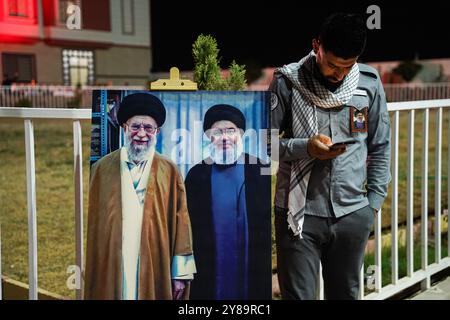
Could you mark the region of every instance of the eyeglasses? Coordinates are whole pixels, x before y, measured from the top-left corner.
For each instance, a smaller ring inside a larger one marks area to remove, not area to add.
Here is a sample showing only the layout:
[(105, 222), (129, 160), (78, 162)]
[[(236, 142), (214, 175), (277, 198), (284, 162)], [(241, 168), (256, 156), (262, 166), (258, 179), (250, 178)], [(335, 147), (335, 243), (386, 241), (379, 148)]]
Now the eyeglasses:
[(211, 134), (213, 136), (216, 138), (218, 138), (222, 137), (225, 132), (225, 135), (229, 137), (233, 137), (236, 133), (236, 129), (234, 128), (226, 128), (224, 129), (212, 129)]
[(159, 128), (154, 126), (142, 123), (141, 124), (137, 123), (133, 123), (129, 125), (127, 123), (127, 125), (130, 129), (130, 131), (135, 133), (140, 131), (141, 128), (143, 128), (146, 133), (149, 134), (153, 134), (158, 131)]

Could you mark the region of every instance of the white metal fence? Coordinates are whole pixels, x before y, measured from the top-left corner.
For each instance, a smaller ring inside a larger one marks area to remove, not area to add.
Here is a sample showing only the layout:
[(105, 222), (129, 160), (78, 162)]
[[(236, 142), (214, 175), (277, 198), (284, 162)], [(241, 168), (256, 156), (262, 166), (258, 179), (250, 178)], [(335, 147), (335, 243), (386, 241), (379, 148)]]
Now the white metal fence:
[(92, 91), (100, 89), (117, 90), (145, 90), (145, 86), (110, 86), (106, 87), (88, 86), (84, 86), (78, 89), (71, 86), (51, 85), (41, 85), (37, 86), (25, 85), (14, 85), (10, 86), (0, 86), (0, 107), (7, 107), (60, 108), (91, 108), (92, 104)]
[[(382, 261), (381, 212), (376, 216), (374, 228), (375, 234), (375, 275), (374, 292), (364, 296), (364, 271), (361, 275), (361, 281), (360, 299), (386, 299), (410, 287), (419, 283), (424, 290), (430, 288), (431, 278), (434, 274), (450, 267), (450, 256), (442, 257), (441, 250), (441, 224), (442, 210), (441, 206), (442, 160), (442, 141), (450, 137), (442, 137), (443, 127), (443, 108), (450, 107), (450, 99), (444, 100), (435, 100), (404, 102), (388, 103), (388, 110), (393, 113), (392, 134), (392, 148), (391, 223), (391, 283), (382, 287)], [(423, 124), (422, 133), (423, 141), (421, 179), (421, 233), (420, 237), (421, 247), (421, 269), (414, 272), (414, 234), (413, 230), (414, 186), (414, 128), (416, 112), (423, 112)], [(434, 203), (435, 216), (434, 233), (435, 261), (430, 264), (428, 257), (429, 236), (428, 231), (428, 166), (429, 144), (429, 115), (431, 109), (436, 111), (435, 133), (436, 137), (435, 152), (435, 175), (434, 184), (435, 188)], [(406, 220), (406, 260), (407, 272), (406, 276), (399, 279), (398, 216), (398, 202), (399, 194), (404, 192), (407, 196)], [(399, 152), (400, 112), (408, 113), (408, 147), (407, 170), (407, 185), (406, 190), (399, 189)], [(447, 203), (450, 203), (450, 182), (448, 179), (448, 186)], [(450, 173), (450, 161), (447, 159), (447, 166)], [(450, 227), (447, 232), (448, 239)]]
[(383, 87), (384, 87), (387, 99), (390, 102), (412, 101), (421, 100), (448, 99), (450, 99), (450, 83), (446, 82), (440, 83), (415, 83), (393, 84), (384, 84)]
[[(75, 230), (76, 252), (76, 264), (82, 271), (84, 266), (83, 259), (83, 186), (82, 179), (83, 175), (82, 168), (82, 136), (80, 120), (91, 120), (91, 109), (52, 109), (38, 108), (34, 109), (24, 108), (0, 108), (0, 118), (19, 118), (24, 120), (26, 159), (27, 197), (28, 219), (28, 246), (29, 256), (28, 258), (29, 300), (37, 300), (38, 295), (37, 254), (37, 219), (36, 196), (34, 135), (33, 120), (38, 119), (69, 119), (73, 120), (73, 138), (74, 170), (75, 202)], [(82, 284), (81, 289), (77, 289), (76, 298), (81, 300), (82, 296)], [(1, 255), (0, 257), (0, 266), (1, 264)], [(81, 276), (81, 285), (83, 280)]]
[[(381, 212), (376, 216), (374, 228), (375, 233), (375, 278), (374, 291), (364, 297), (364, 267), (362, 268), (360, 286), (360, 299), (386, 299), (420, 282), (424, 290), (430, 287), (430, 279), (434, 274), (450, 267), (450, 256), (442, 257), (441, 250), (441, 181), (442, 159), (442, 140), (450, 137), (442, 137), (443, 109), (450, 106), (450, 99), (446, 100), (438, 100), (388, 103), (388, 110), (393, 113), (392, 134), (392, 185), (391, 192), (392, 206), (391, 235), (392, 239), (391, 278), (390, 284), (382, 287), (382, 275), (381, 271), (382, 261)], [(87, 109), (56, 109), (0, 108), (0, 118), (17, 118), (24, 119), (26, 150), (27, 187), (29, 246), (29, 299), (37, 299), (37, 256), (35, 163), (33, 119), (73, 119), (73, 138), (75, 201), (75, 214), (76, 228), (75, 232), (76, 250), (76, 265), (83, 271), (83, 229), (82, 136), (80, 120), (91, 120), (91, 111)], [(414, 139), (414, 124), (416, 112), (423, 112), (423, 134), (421, 202), (422, 206), (421, 219), (421, 269), (414, 272), (413, 263), (414, 254), (413, 249), (414, 240), (413, 229), (413, 195)], [(436, 139), (435, 154), (435, 195), (434, 199), (435, 219), (434, 233), (435, 251), (435, 260), (432, 264), (428, 260), (428, 172), (429, 110), (436, 110), (437, 114), (435, 128)], [(407, 275), (399, 280), (398, 233), (398, 195), (402, 192), (407, 192), (407, 235), (406, 239), (407, 253)], [(400, 190), (398, 185), (399, 151), (399, 120), (400, 112), (409, 113), (408, 141), (408, 157), (407, 186), (406, 190)], [(77, 300), (82, 297), (81, 289), (76, 292)], [(450, 204), (450, 178), (447, 196)], [(450, 160), (447, 165), (450, 174)], [(323, 298), (323, 289), (319, 296)], [(0, 267), (1, 265), (1, 250), (0, 252)]]

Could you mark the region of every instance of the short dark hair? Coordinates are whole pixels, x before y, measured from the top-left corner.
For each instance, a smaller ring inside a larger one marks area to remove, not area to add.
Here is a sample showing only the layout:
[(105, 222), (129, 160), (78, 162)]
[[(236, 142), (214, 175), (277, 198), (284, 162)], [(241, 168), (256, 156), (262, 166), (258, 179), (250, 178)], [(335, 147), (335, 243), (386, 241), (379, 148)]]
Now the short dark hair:
[(366, 42), (366, 25), (361, 15), (349, 13), (335, 13), (328, 17), (324, 22), (321, 27), (319, 35), (319, 40), (325, 50), (331, 52), (338, 57), (346, 59), (359, 56), (364, 50)]

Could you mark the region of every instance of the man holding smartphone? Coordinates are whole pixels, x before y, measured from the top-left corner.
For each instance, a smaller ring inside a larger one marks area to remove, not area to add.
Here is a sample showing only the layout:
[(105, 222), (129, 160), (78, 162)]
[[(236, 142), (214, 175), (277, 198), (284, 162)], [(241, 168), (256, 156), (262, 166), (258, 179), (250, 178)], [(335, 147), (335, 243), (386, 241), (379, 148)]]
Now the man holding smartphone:
[[(322, 263), (325, 299), (357, 299), (359, 290), (359, 276), (364, 256), (364, 251), (375, 216), (385, 199), (390, 178), (390, 124), (384, 91), (378, 73), (373, 68), (356, 62), (364, 49), (366, 41), (365, 21), (359, 16), (354, 14), (337, 13), (326, 19), (318, 35), (313, 41), (313, 51), (296, 63), (290, 64), (276, 70), (270, 88), (272, 92), (271, 105), (271, 127), (280, 131), (280, 155), (275, 197), (275, 217), (278, 278), (283, 299), (315, 299), (320, 267)], [(364, 126), (355, 126), (354, 115), (361, 112), (366, 115)]]

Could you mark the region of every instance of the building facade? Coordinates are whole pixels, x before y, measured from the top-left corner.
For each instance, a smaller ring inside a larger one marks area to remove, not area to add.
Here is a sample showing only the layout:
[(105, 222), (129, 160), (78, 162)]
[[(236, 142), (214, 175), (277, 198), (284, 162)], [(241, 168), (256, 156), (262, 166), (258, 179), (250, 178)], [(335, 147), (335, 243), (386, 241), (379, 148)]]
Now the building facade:
[(0, 0), (0, 71), (4, 81), (24, 83), (78, 85), (145, 85), (148, 80), (151, 66), (150, 7), (149, 1), (144, 0)]

